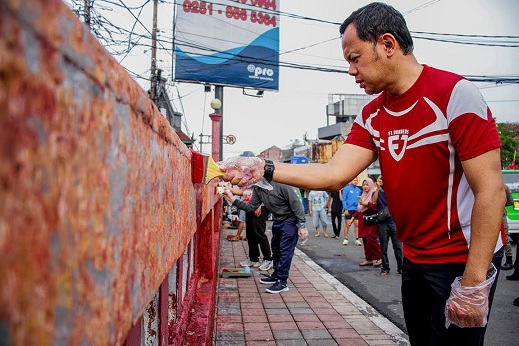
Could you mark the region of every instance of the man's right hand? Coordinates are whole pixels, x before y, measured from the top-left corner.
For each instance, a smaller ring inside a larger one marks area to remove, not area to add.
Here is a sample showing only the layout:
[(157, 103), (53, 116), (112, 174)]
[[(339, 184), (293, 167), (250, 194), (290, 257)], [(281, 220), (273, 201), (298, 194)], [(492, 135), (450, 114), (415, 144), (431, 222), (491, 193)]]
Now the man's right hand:
[(304, 240), (307, 239), (308, 235), (308, 232), (306, 228), (300, 228), (298, 232), (299, 238), (300, 240)]
[(222, 176), (224, 180), (230, 182), (234, 185), (242, 186), (251, 186), (263, 179), (265, 161), (257, 157), (245, 157), (239, 156), (237, 157), (232, 157), (220, 162), (217, 165), (226, 173)]

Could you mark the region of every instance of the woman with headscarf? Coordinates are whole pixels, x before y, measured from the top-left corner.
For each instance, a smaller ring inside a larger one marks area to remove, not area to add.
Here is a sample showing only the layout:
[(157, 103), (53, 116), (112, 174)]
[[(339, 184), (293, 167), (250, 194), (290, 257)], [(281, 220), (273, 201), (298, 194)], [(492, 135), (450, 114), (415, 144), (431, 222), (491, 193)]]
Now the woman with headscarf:
[(357, 210), (347, 224), (348, 229), (355, 218), (358, 220), (358, 236), (363, 239), (365, 257), (365, 261), (361, 262), (359, 266), (372, 266), (370, 265), (380, 266), (382, 262), (382, 256), (380, 244), (378, 241), (378, 229), (376, 224), (367, 224), (364, 220), (363, 215), (367, 213), (375, 213), (377, 210), (376, 206), (372, 202), (372, 196), (376, 189), (374, 182), (371, 178), (366, 178), (362, 183), (362, 189), (363, 191), (360, 198)]

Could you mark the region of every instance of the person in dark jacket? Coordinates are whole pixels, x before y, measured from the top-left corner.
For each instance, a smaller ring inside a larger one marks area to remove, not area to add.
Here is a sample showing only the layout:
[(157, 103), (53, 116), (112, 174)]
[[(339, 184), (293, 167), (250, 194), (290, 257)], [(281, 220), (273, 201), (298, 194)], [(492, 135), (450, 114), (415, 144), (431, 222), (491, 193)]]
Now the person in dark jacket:
[(330, 207), (329, 209), (331, 217), (331, 221), (333, 229), (334, 234), (331, 238), (337, 239), (337, 241), (340, 237), (342, 222), (343, 205), (342, 204), (342, 190), (331, 192), (329, 194), (331, 199), (329, 203)]
[[(501, 265), (501, 270), (510, 270), (514, 268), (513, 262), (512, 253), (511, 241), (509, 233), (509, 229), (506, 207), (503, 213), (503, 224), (505, 232), (506, 240), (504, 246), (504, 253), (506, 258), (505, 263)], [(504, 186), (506, 197), (505, 207), (510, 206), (514, 203), (510, 188), (504, 183)]]
[(306, 220), (304, 210), (302, 204), (294, 191), (293, 187), (281, 183), (271, 182), (272, 190), (263, 189), (257, 186), (253, 186), (253, 191), (251, 200), (247, 203), (236, 199), (230, 191), (226, 190), (223, 195), (229, 202), (241, 209), (251, 212), (255, 210), (262, 204), (271, 211), (274, 217), (273, 220), (271, 246), (273, 258), (273, 272), (270, 276), (260, 279), (260, 283), (272, 285), (265, 290), (269, 293), (280, 293), (289, 290), (287, 283), (290, 268), (295, 249), (298, 239), (306, 239), (308, 235), (305, 224)]
[[(382, 254), (382, 261), (381, 276), (387, 276), (390, 271), (389, 261), (387, 253), (388, 249), (389, 239), (391, 240), (395, 257), (397, 264), (397, 273), (402, 274), (403, 257), (402, 244), (397, 238), (396, 231), (396, 226), (390, 215), (386, 220), (380, 220), (377, 224)], [(387, 201), (383, 186), (383, 180), (381, 174), (377, 179), (378, 188), (373, 195), (373, 204), (377, 204), (377, 209), (380, 211), (387, 207)]]

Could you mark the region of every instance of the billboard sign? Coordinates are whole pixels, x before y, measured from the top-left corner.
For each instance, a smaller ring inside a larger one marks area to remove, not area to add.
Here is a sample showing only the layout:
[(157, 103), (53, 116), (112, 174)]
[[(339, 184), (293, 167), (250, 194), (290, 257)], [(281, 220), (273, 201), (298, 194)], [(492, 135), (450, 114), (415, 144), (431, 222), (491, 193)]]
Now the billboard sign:
[(175, 45), (175, 80), (205, 83), (270, 90), (279, 90), (279, 0), (220, 0), (213, 2), (183, 0), (176, 0)]

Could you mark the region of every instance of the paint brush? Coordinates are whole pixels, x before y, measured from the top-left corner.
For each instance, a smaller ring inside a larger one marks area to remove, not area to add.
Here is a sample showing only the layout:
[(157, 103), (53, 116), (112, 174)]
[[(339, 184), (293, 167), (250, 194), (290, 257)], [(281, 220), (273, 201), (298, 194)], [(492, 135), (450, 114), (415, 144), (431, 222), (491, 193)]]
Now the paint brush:
[(204, 155), (191, 149), (190, 150), (192, 153), (192, 181), (195, 183), (200, 183), (207, 184), (216, 177), (221, 177), (226, 173), (221, 169), (219, 168), (211, 156)]

